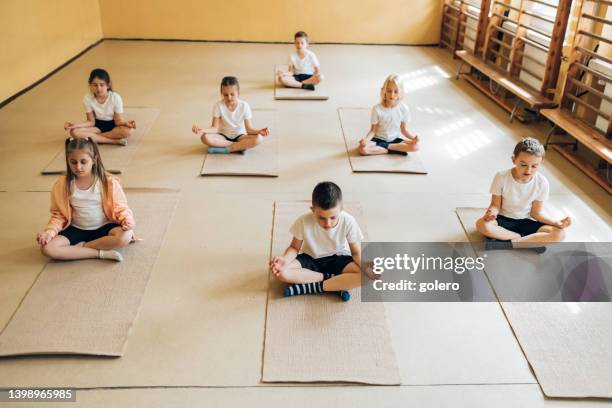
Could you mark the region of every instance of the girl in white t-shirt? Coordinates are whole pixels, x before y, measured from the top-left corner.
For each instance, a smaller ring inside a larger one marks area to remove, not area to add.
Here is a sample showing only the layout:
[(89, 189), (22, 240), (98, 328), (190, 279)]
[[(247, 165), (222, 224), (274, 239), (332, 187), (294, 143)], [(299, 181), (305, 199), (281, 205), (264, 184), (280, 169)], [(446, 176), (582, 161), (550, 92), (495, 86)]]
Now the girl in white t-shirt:
[(127, 246), (133, 238), (134, 217), (118, 179), (105, 171), (97, 146), (91, 138), (70, 138), (65, 141), (65, 151), (67, 172), (56, 181), (51, 192), (51, 217), (45, 229), (37, 234), (37, 241), (44, 255), (56, 260), (71, 260), (96, 258), (122, 261), (122, 255), (114, 249)]
[(71, 136), (77, 138), (85, 138), (90, 137), (97, 143), (102, 143), (123, 145), (127, 145), (127, 139), (136, 125), (135, 120), (127, 120), (123, 118), (123, 101), (119, 94), (113, 91), (110, 76), (106, 70), (97, 68), (91, 71), (88, 83), (91, 92), (86, 95), (83, 100), (87, 119), (85, 122), (77, 123), (66, 121), (64, 125), (64, 129), (69, 131)]
[(403, 96), (403, 91), (399, 79), (397, 75), (390, 75), (386, 79), (381, 89), (381, 102), (372, 108), (371, 119), (371, 128), (365, 137), (360, 140), (358, 149), (360, 154), (365, 155), (388, 154), (386, 153), (405, 155), (409, 152), (413, 152), (419, 150), (419, 137), (415, 135), (410, 134), (406, 128), (406, 124), (410, 119), (410, 113), (407, 106), (402, 102)]
[(227, 76), (222, 79), (220, 88), (223, 99), (214, 104), (212, 115), (212, 123), (210, 128), (205, 129), (193, 124), (192, 131), (199, 136), (202, 142), (208, 146), (208, 153), (241, 153), (260, 144), (265, 136), (269, 135), (268, 128), (254, 129), (251, 122), (252, 116), (251, 108), (248, 103), (238, 98), (239, 94), (239, 87), (238, 78), (231, 76)]
[(314, 90), (316, 85), (320, 83), (323, 79), (319, 62), (316, 56), (312, 51), (308, 50), (308, 37), (306, 33), (302, 31), (298, 31), (294, 36), (294, 43), (296, 51), (289, 56), (289, 72), (278, 71), (276, 78), (277, 83), (293, 88), (300, 88), (308, 90)]

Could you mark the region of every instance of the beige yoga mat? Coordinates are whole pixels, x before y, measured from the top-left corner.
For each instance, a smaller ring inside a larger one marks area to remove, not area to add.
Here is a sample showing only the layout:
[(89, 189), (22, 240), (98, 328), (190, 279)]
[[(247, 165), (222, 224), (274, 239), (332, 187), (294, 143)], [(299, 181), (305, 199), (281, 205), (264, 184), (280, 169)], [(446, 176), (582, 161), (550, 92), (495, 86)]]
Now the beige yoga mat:
[(278, 167), (278, 136), (276, 124), (276, 111), (272, 110), (253, 110), (253, 125), (257, 128), (268, 127), (270, 131), (269, 135), (263, 138), (263, 142), (259, 145), (252, 149), (247, 150), (244, 154), (206, 154), (204, 160), (201, 170), (201, 176), (245, 176), (278, 177), (279, 172)]
[(370, 121), (370, 110), (363, 108), (339, 108), (338, 112), (349, 159), (353, 172), (407, 173), (418, 174), (428, 174), (420, 159), (418, 152), (412, 153), (408, 153), (408, 156), (390, 154), (366, 156), (360, 155), (358, 151), (358, 146), (359, 140), (367, 134), (371, 126)]
[(44, 354), (79, 354), (109, 356), (120, 356), (125, 353), (128, 339), (133, 323), (138, 314), (151, 271), (156, 261), (165, 233), (178, 201), (178, 193), (158, 190), (126, 190), (128, 202), (134, 213), (137, 225), (135, 232), (141, 240), (120, 250), (124, 258), (123, 262), (100, 260), (86, 260), (66, 262), (52, 261), (47, 264), (0, 335), (0, 356)]
[[(544, 394), (548, 397), (571, 398), (584, 398), (589, 397), (612, 398), (612, 302), (501, 302), (502, 308), (527, 359), (532, 368)], [(478, 242), (484, 239), (483, 235), (475, 230), (475, 221), (484, 214), (485, 208), (457, 208), (456, 212), (467, 235), (471, 242)], [(496, 283), (496, 277), (487, 270), (496, 291), (503, 290)], [(488, 251), (492, 253), (504, 251)]]
[[(388, 385), (400, 384), (400, 377), (385, 315), (384, 303), (361, 303), (359, 289), (351, 290), (351, 301), (342, 302), (337, 293), (330, 294), (283, 297), (282, 292), (287, 285), (271, 278), (268, 296), (262, 378), (262, 382), (349, 382)], [(272, 255), (282, 254), (291, 241), (290, 226), (297, 217), (309, 210), (309, 202), (276, 202), (274, 213), (272, 247)], [(366, 234), (360, 205), (347, 203), (344, 208), (355, 217)]]
[(274, 100), (327, 100), (329, 97), (325, 81), (322, 81), (319, 85), (315, 85), (315, 91), (296, 88), (289, 88), (277, 82), (276, 77), (277, 71), (288, 72), (290, 68), (286, 65), (276, 65), (274, 72)]
[[(137, 127), (128, 139), (128, 145), (126, 146), (103, 144), (98, 145), (103, 162), (106, 169), (109, 173), (119, 174), (123, 172), (130, 162), (136, 151), (141, 140), (151, 128), (157, 118), (160, 110), (156, 108), (140, 107), (126, 107), (124, 116), (128, 119), (132, 119), (136, 121)], [(43, 175), (54, 174), (63, 174), (66, 170), (66, 164), (63, 143), (61, 143), (62, 147), (55, 157), (41, 172)]]

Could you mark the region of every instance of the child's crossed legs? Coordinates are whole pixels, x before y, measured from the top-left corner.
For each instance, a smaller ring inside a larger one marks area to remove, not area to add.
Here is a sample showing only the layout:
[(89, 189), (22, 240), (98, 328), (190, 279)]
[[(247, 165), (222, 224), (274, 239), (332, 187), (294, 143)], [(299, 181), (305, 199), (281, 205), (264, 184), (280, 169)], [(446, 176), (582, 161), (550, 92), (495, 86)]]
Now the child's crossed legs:
[(287, 265), (277, 265), (272, 268), (272, 273), (282, 282), (294, 284), (308, 284), (321, 282), (320, 289), (313, 293), (323, 291), (328, 292), (345, 291), (360, 286), (360, 268), (352, 259), (352, 257), (344, 255), (336, 255), (315, 260), (307, 254), (300, 254), (297, 258)]
[(85, 138), (89, 137), (97, 143), (100, 144), (125, 144), (124, 140), (131, 135), (132, 129), (126, 126), (116, 126), (111, 130), (103, 133), (99, 128), (95, 127), (75, 128), (70, 130), (70, 135), (75, 138)]
[(210, 147), (225, 147), (229, 148), (230, 152), (235, 152), (242, 151), (253, 148), (260, 144), (264, 137), (260, 135), (251, 135), (247, 134), (238, 136), (236, 139), (230, 139), (218, 133), (211, 133), (201, 132), (201, 139), (202, 143)]

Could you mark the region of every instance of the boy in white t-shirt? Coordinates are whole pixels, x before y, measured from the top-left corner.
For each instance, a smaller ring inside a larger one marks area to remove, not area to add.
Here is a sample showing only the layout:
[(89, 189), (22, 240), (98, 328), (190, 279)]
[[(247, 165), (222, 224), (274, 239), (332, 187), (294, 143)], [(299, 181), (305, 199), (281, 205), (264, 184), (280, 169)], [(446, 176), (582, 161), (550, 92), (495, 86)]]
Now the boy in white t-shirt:
[(548, 199), (549, 191), (549, 184), (545, 177), (537, 172), (543, 159), (545, 152), (544, 148), (538, 140), (531, 138), (525, 138), (515, 146), (512, 159), (514, 167), (497, 173), (492, 183), (490, 191), (492, 195), (491, 202), (483, 217), (476, 222), (476, 228), (489, 239), (486, 248), (493, 249), (531, 247), (536, 243), (550, 243), (563, 241), (565, 234), (564, 229), (571, 225), (571, 217), (566, 217), (561, 220), (556, 221), (546, 217), (543, 213), (543, 202)]
[(289, 56), (289, 72), (277, 72), (277, 82), (291, 88), (300, 88), (308, 90), (314, 90), (316, 85), (320, 83), (323, 79), (323, 75), (321, 73), (319, 61), (314, 53), (308, 49), (308, 35), (303, 31), (298, 31), (294, 36), (294, 43), (296, 51)]
[(283, 255), (274, 257), (270, 263), (271, 272), (280, 281), (292, 284), (284, 292), (285, 296), (339, 291), (342, 299), (346, 301), (350, 299), (350, 295), (347, 291), (360, 285), (361, 243), (363, 236), (356, 219), (342, 209), (342, 193), (339, 187), (331, 182), (318, 183), (313, 191), (311, 211), (299, 217), (293, 224), (290, 230), (293, 236), (292, 242)]
[(394, 154), (405, 155), (409, 152), (413, 152), (419, 150), (419, 137), (410, 133), (406, 127), (406, 123), (410, 121), (410, 112), (407, 106), (402, 102), (403, 96), (403, 91), (398, 76), (393, 74), (387, 77), (381, 89), (381, 102), (372, 108), (371, 117), (371, 128), (367, 135), (359, 141), (358, 152), (363, 155)]
[(223, 99), (217, 102), (213, 107), (211, 128), (205, 129), (201, 128), (197, 125), (193, 125), (192, 132), (200, 136), (201, 142), (208, 146), (208, 153), (218, 153), (222, 154), (233, 153), (241, 153), (260, 144), (265, 136), (269, 135), (268, 128), (254, 129), (251, 122), (252, 116), (251, 108), (247, 102), (238, 98), (239, 94), (239, 87), (238, 78), (231, 76), (227, 76), (222, 79), (220, 88)]

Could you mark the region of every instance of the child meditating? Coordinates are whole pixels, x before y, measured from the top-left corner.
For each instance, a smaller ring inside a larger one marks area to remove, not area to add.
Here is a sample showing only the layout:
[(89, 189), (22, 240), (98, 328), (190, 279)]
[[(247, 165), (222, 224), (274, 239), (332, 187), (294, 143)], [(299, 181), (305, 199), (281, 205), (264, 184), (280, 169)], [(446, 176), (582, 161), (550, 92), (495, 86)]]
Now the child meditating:
[(359, 141), (359, 153), (363, 155), (392, 154), (407, 155), (408, 152), (413, 152), (419, 149), (419, 140), (418, 136), (410, 134), (406, 128), (406, 124), (410, 119), (410, 112), (408, 108), (402, 101), (404, 94), (397, 75), (390, 75), (386, 79), (381, 89), (381, 102), (372, 108), (371, 117), (371, 127), (366, 136)]
[(218, 153), (222, 154), (235, 153), (242, 153), (246, 150), (253, 148), (261, 143), (264, 137), (270, 134), (268, 128), (254, 129), (251, 122), (252, 116), (251, 108), (246, 101), (239, 99), (239, 83), (237, 77), (227, 76), (221, 80), (220, 90), (223, 99), (214, 104), (212, 115), (212, 123), (210, 128), (204, 129), (194, 124), (192, 130), (208, 148), (208, 153)]
[(319, 84), (323, 79), (321, 72), (319, 61), (314, 53), (308, 49), (308, 35), (303, 31), (298, 31), (294, 36), (294, 43), (296, 51), (290, 54), (289, 61), (289, 72), (277, 72), (277, 82), (288, 87), (295, 88), (300, 88), (308, 90), (315, 90), (315, 85)]
[(81, 123), (65, 122), (64, 129), (69, 131), (71, 136), (75, 138), (91, 138), (97, 143), (127, 145), (127, 139), (136, 127), (135, 120), (127, 120), (123, 118), (124, 107), (121, 96), (113, 91), (110, 76), (106, 70), (97, 68), (91, 71), (89, 78), (90, 93), (86, 94), (83, 100), (86, 114), (86, 121)]
[(543, 214), (543, 205), (549, 194), (549, 185), (547, 179), (537, 171), (545, 154), (544, 148), (540, 142), (533, 138), (525, 138), (515, 146), (512, 159), (514, 167), (497, 173), (493, 180), (490, 190), (492, 197), (491, 202), (483, 217), (476, 222), (477, 229), (488, 238), (487, 249), (495, 249), (533, 247), (535, 243), (550, 243), (562, 241), (565, 235), (564, 229), (570, 226), (571, 222), (570, 216), (559, 220), (550, 219)]
[(361, 242), (363, 236), (359, 226), (353, 217), (342, 209), (342, 190), (333, 182), (321, 182), (313, 189), (311, 211), (299, 217), (290, 228), (293, 238), (291, 243), (282, 256), (275, 256), (270, 263), (271, 272), (280, 281), (292, 284), (284, 292), (284, 296), (289, 296), (339, 291), (341, 297), (345, 302), (351, 298), (347, 291), (360, 285)]
[(51, 195), (51, 218), (45, 229), (37, 235), (37, 241), (44, 255), (56, 260), (72, 260), (94, 258), (122, 261), (122, 255), (114, 249), (127, 246), (133, 238), (134, 218), (118, 179), (105, 171), (96, 143), (90, 138), (70, 138), (65, 141), (65, 153), (67, 165), (67, 174), (59, 178), (53, 187)]

